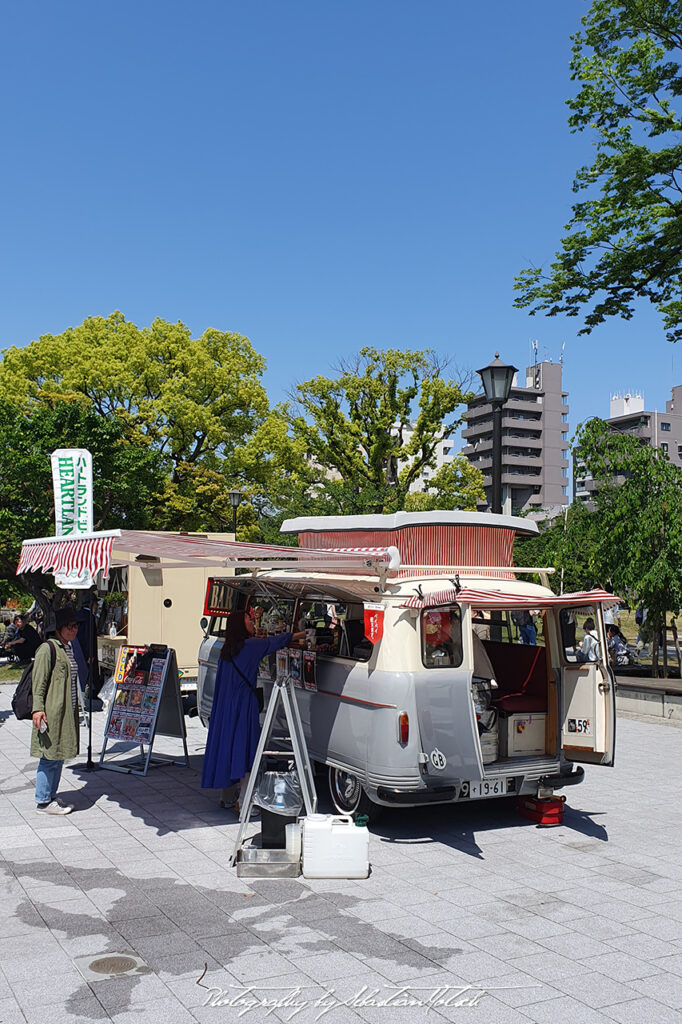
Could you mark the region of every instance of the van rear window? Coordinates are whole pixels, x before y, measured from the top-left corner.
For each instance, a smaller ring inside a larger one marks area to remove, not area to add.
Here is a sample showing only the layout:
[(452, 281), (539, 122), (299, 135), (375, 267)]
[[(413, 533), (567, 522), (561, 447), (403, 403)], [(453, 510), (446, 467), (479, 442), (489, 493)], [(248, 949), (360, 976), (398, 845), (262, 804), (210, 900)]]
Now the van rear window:
[(421, 622), (421, 634), (422, 660), (425, 667), (430, 668), (455, 667), (461, 665), (463, 656), (462, 646), (461, 613), (458, 605), (422, 611)]

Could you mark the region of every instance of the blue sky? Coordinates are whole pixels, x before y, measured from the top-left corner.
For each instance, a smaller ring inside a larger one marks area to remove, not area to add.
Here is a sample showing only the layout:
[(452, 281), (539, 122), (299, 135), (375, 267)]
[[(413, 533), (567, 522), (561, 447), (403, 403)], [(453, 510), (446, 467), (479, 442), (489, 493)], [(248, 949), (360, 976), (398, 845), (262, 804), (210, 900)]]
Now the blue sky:
[(268, 361), (266, 384), (273, 399), (365, 345), (406, 348), (434, 347), (463, 367), (478, 368), (499, 351), (502, 358), (525, 368), (531, 338), (537, 339), (539, 356), (556, 360), (565, 341), (565, 388), (570, 391), (571, 427), (591, 414), (607, 415), (609, 391), (643, 390), (647, 408), (663, 408), (671, 385), (682, 380), (682, 360), (666, 342), (657, 316), (644, 307), (631, 323), (614, 322), (579, 340), (575, 320), (534, 318), (512, 309), (514, 272), (550, 259), (569, 214), (573, 171), (591, 155), (589, 138), (571, 135), (566, 125), (570, 39), (587, 5), (579, 0), (465, 3), (448, 0), (347, 0), (277, 0), (177, 2), (39, 3), (6, 6), (2, 60), (3, 124), (0, 347), (20, 344), (117, 309), (142, 327), (158, 316), (187, 323), (196, 335), (209, 326), (245, 333)]

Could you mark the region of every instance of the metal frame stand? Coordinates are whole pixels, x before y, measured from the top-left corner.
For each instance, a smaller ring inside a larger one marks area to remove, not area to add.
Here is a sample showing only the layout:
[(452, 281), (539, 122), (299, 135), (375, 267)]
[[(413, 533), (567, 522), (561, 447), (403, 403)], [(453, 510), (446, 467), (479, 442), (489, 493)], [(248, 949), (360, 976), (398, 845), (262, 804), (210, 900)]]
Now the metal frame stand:
[[(266, 757), (293, 758), (296, 764), (305, 808), (307, 814), (315, 813), (317, 806), (317, 796), (314, 783), (312, 768), (304, 738), (300, 715), (292, 681), (290, 677), (275, 680), (266, 712), (261, 734), (240, 813), (239, 828), (235, 845), (230, 861), (230, 866), (236, 866), (253, 805), (253, 797), (263, 761)], [(270, 740), (277, 709), (281, 701), (283, 706), (291, 743), (291, 750), (287, 751), (266, 749)]]

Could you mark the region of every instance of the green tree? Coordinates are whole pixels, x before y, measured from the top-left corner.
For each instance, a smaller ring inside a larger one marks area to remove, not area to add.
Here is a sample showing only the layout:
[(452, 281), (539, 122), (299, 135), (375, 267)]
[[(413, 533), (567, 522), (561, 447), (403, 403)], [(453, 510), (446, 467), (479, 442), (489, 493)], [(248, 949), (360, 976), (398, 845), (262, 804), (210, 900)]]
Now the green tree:
[(379, 350), (365, 346), (357, 357), (340, 365), (334, 377), (319, 376), (298, 385), (289, 404), (276, 411), (277, 424), (262, 427), (252, 452), (258, 451), (270, 475), (271, 526), (278, 526), (284, 516), (386, 513), (408, 508), (472, 508), (482, 493), (482, 475), (460, 459), (434, 476), (423, 494), (409, 491), (425, 469), (435, 468), (439, 441), (452, 437), (462, 422), (461, 408), (471, 396), (463, 382), (448, 375), (447, 366), (429, 350), (421, 352)]
[(185, 325), (156, 319), (149, 328), (138, 328), (117, 312), (106, 318), (93, 317), (59, 335), (46, 335), (24, 347), (6, 349), (0, 368), (1, 393), (28, 410), (37, 404), (52, 407), (66, 399), (105, 418), (114, 416), (131, 445), (145, 444), (163, 459), (168, 469), (164, 499), (158, 508), (157, 529), (229, 529), (233, 517), (226, 491), (245, 480), (248, 442), (268, 413), (268, 400), (260, 378), (266, 364), (244, 336), (210, 329), (195, 339)]
[[(3, 597), (15, 591), (17, 584), (15, 573), (23, 538), (53, 535), (55, 530), (50, 453), (59, 447), (87, 447), (93, 455), (93, 500), (95, 529), (128, 528), (148, 528), (154, 526), (164, 502), (168, 468), (162, 455), (142, 440), (134, 444), (127, 438), (124, 425), (115, 417), (104, 417), (78, 403), (58, 401), (52, 406), (38, 402), (27, 410), (6, 399), (0, 399), (0, 586)], [(43, 586), (53, 587), (53, 577), (31, 580), (29, 589), (34, 595)]]
[(571, 78), (579, 84), (576, 95), (567, 101), (572, 112), (568, 122), (574, 132), (588, 131), (595, 136), (596, 154), (593, 164), (578, 169), (572, 190), (582, 197), (575, 205), (558, 253), (547, 271), (540, 268), (525, 269), (516, 279), (516, 307), (551, 315), (583, 316), (582, 335), (612, 316), (631, 319), (637, 299), (648, 299), (661, 313), (669, 341), (682, 338), (682, 120), (676, 108), (682, 91), (682, 3), (671, 0), (594, 0), (573, 40)]
[(650, 447), (632, 435), (616, 433), (602, 420), (594, 419), (582, 426), (577, 437), (576, 454), (600, 485), (594, 497), (599, 527), (593, 536), (595, 564), (601, 566), (603, 578), (611, 580), (617, 592), (635, 596), (645, 604), (655, 639), (664, 625), (666, 612), (678, 614), (682, 603), (682, 472), (661, 449)]
[(516, 565), (553, 568), (557, 571), (549, 577), (550, 586), (557, 593), (583, 590), (603, 585), (605, 579), (602, 567), (598, 560), (597, 545), (600, 529), (600, 518), (598, 513), (579, 502), (575, 502), (562, 514), (539, 524), (539, 533), (535, 536), (515, 538), (514, 559)]

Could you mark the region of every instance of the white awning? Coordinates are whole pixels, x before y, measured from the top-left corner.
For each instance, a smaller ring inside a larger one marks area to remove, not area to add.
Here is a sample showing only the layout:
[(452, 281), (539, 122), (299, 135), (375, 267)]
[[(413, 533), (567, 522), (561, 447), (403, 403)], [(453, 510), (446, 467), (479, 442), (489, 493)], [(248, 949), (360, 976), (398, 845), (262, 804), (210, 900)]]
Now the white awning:
[(400, 567), (399, 553), (395, 547), (380, 547), (325, 549), (303, 549), (280, 545), (254, 544), (188, 535), (140, 531), (116, 530), (70, 537), (54, 537), (29, 539), (23, 542), (17, 573), (40, 571), (60, 574), (88, 570), (94, 575), (101, 570), (107, 576), (112, 562), (126, 562), (137, 555), (141, 564), (146, 559), (164, 559), (164, 568), (195, 566), (238, 567), (261, 569), (279, 568), (375, 572), (380, 569), (394, 570)]
[(597, 604), (616, 604), (621, 601), (617, 596), (600, 589), (547, 596), (531, 595), (522, 595), (496, 590), (481, 590), (465, 587), (458, 590), (453, 587), (420, 596), (416, 595), (403, 602), (400, 606), (419, 609), (451, 604), (468, 604), (474, 607), (484, 609), (507, 608), (531, 610), (548, 607), (579, 607)]

